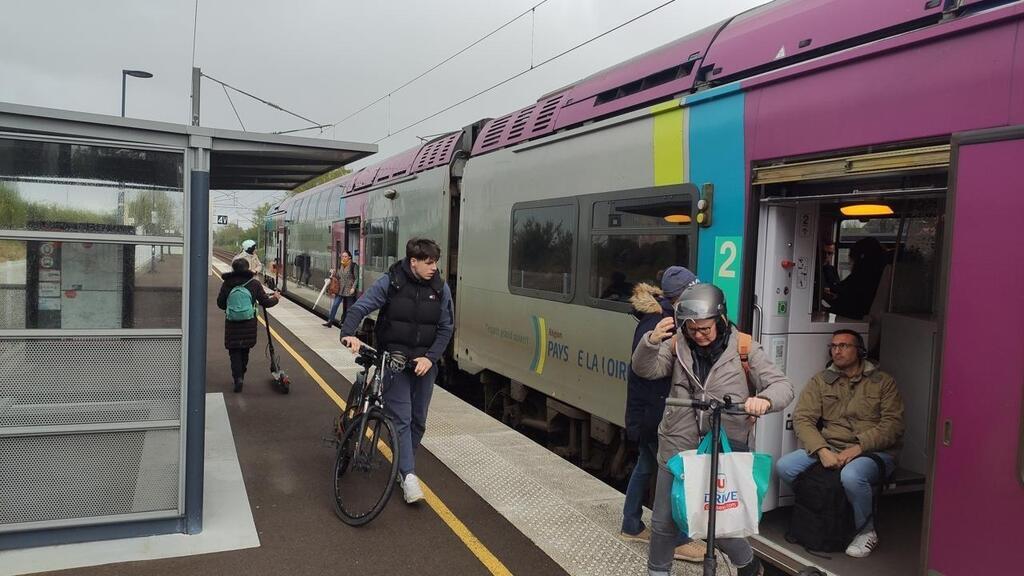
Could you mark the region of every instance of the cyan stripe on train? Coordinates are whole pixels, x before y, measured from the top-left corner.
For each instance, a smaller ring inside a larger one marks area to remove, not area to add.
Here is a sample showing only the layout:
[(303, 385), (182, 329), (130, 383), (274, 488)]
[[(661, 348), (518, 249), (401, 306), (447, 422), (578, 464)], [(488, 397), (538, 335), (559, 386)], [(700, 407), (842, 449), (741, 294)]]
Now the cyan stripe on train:
[[(746, 194), (745, 189), (744, 97), (738, 82), (685, 98), (684, 103), (689, 109), (689, 180), (700, 190), (705, 182), (714, 184), (711, 227), (699, 229), (697, 267), (698, 276), (702, 281), (718, 283), (726, 293), (729, 316), (734, 321), (739, 319), (739, 287), (742, 281), (742, 239), (744, 228)], [(718, 254), (723, 239), (734, 242), (739, 239), (738, 251), (728, 267), (722, 267), (729, 259), (729, 253)]]

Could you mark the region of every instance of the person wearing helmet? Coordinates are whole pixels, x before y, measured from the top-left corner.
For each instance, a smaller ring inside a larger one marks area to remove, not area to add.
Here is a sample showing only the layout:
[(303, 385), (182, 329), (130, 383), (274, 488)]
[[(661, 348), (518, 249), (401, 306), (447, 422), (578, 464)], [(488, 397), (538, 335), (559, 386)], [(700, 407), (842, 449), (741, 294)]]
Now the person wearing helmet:
[[(791, 382), (773, 363), (758, 343), (751, 341), (748, 354), (749, 377), (741, 361), (739, 331), (729, 322), (723, 291), (712, 284), (694, 284), (684, 290), (675, 304), (673, 317), (664, 318), (641, 339), (632, 356), (632, 369), (644, 379), (671, 377), (670, 397), (697, 400), (723, 399), (727, 394), (752, 416), (781, 411), (792, 401), (794, 394)], [(692, 408), (668, 406), (659, 427), (658, 474), (652, 521), (652, 532), (648, 563), (649, 574), (658, 576), (670, 574), (678, 529), (672, 520), (670, 499), (673, 476), (666, 466), (667, 459), (679, 452), (696, 449), (702, 436), (709, 432), (709, 414)], [(715, 543), (738, 569), (738, 576), (754, 576), (761, 573), (761, 565), (745, 538), (720, 538)], [(753, 418), (722, 414), (722, 425), (735, 451), (747, 451)]]
[(232, 259), (234, 260), (241, 258), (246, 260), (249, 264), (249, 269), (255, 276), (261, 273), (263, 268), (259, 259), (255, 252), (257, 245), (255, 241), (250, 239), (247, 239), (242, 242), (242, 251)]

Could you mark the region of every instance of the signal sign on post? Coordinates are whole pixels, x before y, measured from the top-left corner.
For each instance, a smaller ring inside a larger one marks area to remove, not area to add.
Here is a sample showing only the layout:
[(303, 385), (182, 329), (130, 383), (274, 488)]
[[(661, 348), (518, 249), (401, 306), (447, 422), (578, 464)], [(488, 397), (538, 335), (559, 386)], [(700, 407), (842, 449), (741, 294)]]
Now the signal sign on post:
[(227, 225), (228, 223), (228, 216), (226, 215), (217, 215), (217, 224), (220, 225)]

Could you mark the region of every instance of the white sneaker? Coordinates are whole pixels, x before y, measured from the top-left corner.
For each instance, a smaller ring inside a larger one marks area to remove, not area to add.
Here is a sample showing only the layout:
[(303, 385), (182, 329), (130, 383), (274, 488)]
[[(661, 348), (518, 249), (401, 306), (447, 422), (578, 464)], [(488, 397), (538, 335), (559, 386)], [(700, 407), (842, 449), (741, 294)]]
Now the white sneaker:
[(849, 556), (857, 558), (863, 558), (868, 556), (878, 543), (878, 539), (876, 531), (872, 530), (857, 535), (846, 549), (845, 553)]
[(402, 480), (401, 485), (406, 503), (410, 504), (424, 500), (425, 497), (418, 479), (415, 474), (410, 473)]

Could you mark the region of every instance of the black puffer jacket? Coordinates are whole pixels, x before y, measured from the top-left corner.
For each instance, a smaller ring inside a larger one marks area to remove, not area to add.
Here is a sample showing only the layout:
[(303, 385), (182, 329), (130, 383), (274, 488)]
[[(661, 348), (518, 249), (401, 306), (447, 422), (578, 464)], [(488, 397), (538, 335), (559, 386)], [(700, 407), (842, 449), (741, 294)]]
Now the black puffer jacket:
[[(239, 321), (231, 321), (225, 320), (225, 331), (224, 344), (226, 349), (250, 348), (254, 347), (257, 341), (257, 320), (254, 318), (249, 320)], [(217, 304), (220, 309), (226, 310), (228, 295), (234, 287), (244, 284), (254, 278), (254, 274), (250, 271), (240, 273), (232, 272), (222, 275), (223, 283), (217, 298)], [(258, 280), (254, 280), (246, 286), (256, 301), (263, 307), (272, 307), (278, 303), (278, 298), (266, 293)]]
[[(670, 377), (650, 380), (638, 376), (630, 365), (628, 382), (625, 421), (627, 436), (633, 442), (657, 442), (657, 432), (665, 407), (665, 401), (670, 389)], [(635, 285), (630, 301), (633, 306), (633, 313), (638, 319), (631, 350), (635, 350), (640, 339), (648, 332), (652, 330), (661, 319), (673, 316), (672, 303), (659, 288), (643, 283)]]

